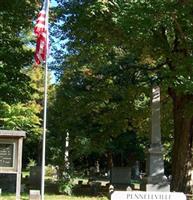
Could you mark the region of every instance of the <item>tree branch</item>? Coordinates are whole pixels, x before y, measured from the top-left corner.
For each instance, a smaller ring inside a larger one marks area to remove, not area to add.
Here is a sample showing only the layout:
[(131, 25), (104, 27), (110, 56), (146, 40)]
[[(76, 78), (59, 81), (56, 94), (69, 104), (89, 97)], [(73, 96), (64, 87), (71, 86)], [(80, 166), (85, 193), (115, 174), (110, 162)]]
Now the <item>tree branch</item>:
[[(176, 30), (179, 34), (180, 38), (184, 44), (185, 45), (185, 49), (183, 49), (185, 54), (187, 55), (188, 54), (186, 38), (181, 26), (177, 20), (177, 18), (176, 13), (172, 13), (172, 18), (173, 18), (176, 29)], [(177, 39), (177, 36), (176, 37)]]

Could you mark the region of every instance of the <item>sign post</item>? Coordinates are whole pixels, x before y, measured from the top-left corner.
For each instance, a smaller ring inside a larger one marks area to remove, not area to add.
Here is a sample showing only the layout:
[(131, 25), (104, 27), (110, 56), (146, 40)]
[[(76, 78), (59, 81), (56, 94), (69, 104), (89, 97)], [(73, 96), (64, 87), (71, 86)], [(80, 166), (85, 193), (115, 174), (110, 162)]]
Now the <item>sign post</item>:
[(21, 182), (21, 177), (22, 159), (22, 153), (23, 139), (25, 136), (26, 135), (24, 131), (1, 130), (0, 130), (0, 174), (10, 174), (16, 175), (16, 200), (19, 200), (20, 198)]

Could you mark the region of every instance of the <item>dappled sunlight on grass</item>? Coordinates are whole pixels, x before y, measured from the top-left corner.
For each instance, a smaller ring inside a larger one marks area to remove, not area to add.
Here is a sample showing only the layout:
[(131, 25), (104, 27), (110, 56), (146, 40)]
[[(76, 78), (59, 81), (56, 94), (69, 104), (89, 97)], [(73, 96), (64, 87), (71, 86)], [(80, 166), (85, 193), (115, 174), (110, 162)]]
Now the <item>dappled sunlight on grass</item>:
[[(106, 197), (92, 197), (82, 196), (78, 197), (74, 196), (58, 195), (45, 195), (45, 200), (105, 200), (109, 199)], [(0, 200), (15, 200), (15, 196), (13, 195), (4, 195), (0, 197)], [(30, 198), (26, 195), (24, 196), (22, 196), (21, 200), (27, 200)]]
[(45, 200), (65, 200), (63, 199), (68, 200), (107, 200), (107, 198), (105, 197), (89, 197), (83, 196), (79, 197), (73, 196), (57, 195), (49, 195), (51, 196), (47, 196), (46, 195)]

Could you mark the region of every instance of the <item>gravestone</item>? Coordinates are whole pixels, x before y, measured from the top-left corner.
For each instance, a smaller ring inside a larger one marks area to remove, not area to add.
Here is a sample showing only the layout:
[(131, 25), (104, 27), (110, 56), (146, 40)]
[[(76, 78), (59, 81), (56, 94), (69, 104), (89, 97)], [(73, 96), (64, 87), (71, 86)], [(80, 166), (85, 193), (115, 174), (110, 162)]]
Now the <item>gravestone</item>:
[(94, 195), (98, 195), (101, 191), (101, 182), (93, 181), (90, 183), (91, 194)]
[(129, 167), (114, 167), (111, 169), (110, 182), (113, 186), (114, 186), (118, 188), (122, 188), (125, 187), (125, 189), (130, 185), (131, 179), (131, 168)]
[(29, 199), (30, 200), (40, 200), (41, 198), (40, 191), (38, 190), (30, 190)]
[(34, 189), (34, 190), (36, 189), (40, 190), (41, 186), (41, 166), (34, 166), (30, 168), (29, 184), (30, 189)]
[(163, 154), (163, 150), (161, 142), (161, 136), (160, 115), (160, 89), (158, 86), (154, 86), (152, 90), (152, 114), (151, 119), (152, 123), (150, 141), (150, 147), (148, 151), (148, 156), (146, 168), (147, 176), (143, 181), (144, 181), (141, 185), (141, 190), (150, 191), (162, 191), (169, 192), (170, 190), (170, 186), (166, 179), (164, 177), (164, 167)]
[(134, 179), (139, 179), (140, 177), (140, 165), (139, 161), (136, 161), (131, 170), (131, 178)]
[(100, 173), (100, 165), (98, 159), (95, 164), (95, 173), (98, 174)]
[(116, 191), (111, 194), (111, 200), (186, 200), (186, 196), (182, 193), (170, 192), (146, 192), (136, 191), (132, 192), (122, 191)]
[(21, 180), (21, 176), (22, 156), (22, 151), (23, 139), (25, 136), (25, 132), (23, 131), (2, 130), (1, 130), (0, 131), (0, 188), (2, 188), (2, 192), (12, 192), (16, 191), (16, 200), (20, 200)]

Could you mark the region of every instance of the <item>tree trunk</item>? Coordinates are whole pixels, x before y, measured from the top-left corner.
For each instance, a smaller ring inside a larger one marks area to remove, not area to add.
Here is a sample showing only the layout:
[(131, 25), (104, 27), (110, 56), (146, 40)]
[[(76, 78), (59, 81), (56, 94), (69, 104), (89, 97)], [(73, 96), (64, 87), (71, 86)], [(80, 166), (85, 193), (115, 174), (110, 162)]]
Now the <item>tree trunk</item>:
[(193, 193), (193, 179), (192, 175), (193, 171), (193, 113), (189, 112), (188, 108), (189, 104), (191, 101), (190, 96), (186, 95), (177, 95), (174, 91), (170, 90), (170, 94), (173, 100), (173, 104), (174, 126), (174, 144), (173, 148), (172, 167), (172, 180), (171, 187), (172, 191), (188, 193)]
[(111, 170), (113, 166), (113, 158), (112, 153), (113, 152), (109, 151), (107, 153), (107, 164), (108, 170)]

